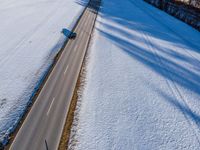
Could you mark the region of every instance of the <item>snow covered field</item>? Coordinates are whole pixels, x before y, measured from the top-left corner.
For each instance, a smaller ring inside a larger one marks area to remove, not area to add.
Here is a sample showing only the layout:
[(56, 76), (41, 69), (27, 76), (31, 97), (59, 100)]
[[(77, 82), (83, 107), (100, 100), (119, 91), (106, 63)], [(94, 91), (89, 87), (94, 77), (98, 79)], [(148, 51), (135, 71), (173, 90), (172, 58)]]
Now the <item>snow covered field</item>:
[(175, 149), (184, 150), (195, 150), (200, 149), (200, 33), (182, 22), (151, 6), (140, 0), (103, 0), (103, 5), (100, 11), (100, 16), (98, 17), (93, 40), (90, 47), (89, 58), (87, 69), (86, 84), (83, 90), (83, 93), (79, 92), (79, 98), (75, 114), (69, 147), (71, 149), (102, 150), (106, 150), (110, 149), (115, 150), (128, 150), (132, 149), (145, 150), (149, 149), (156, 150), (171, 150)]
[(78, 0), (4, 0), (0, 0), (0, 21), (1, 19), (0, 28), (0, 141), (13, 129), (26, 107), (32, 93), (43, 75), (52, 62), (56, 53), (61, 47), (66, 38), (61, 32), (63, 28), (72, 29), (74, 25), (84, 8)]

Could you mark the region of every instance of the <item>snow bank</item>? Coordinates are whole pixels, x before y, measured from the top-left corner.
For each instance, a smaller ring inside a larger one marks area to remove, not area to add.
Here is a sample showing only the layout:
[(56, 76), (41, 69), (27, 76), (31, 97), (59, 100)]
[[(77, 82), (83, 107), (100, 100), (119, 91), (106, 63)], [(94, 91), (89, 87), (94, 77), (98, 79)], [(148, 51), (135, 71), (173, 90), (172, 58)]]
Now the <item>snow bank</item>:
[(10, 133), (14, 130), (31, 99), (35, 91), (43, 80), (43, 78), (51, 65), (53, 61), (54, 57), (62, 46), (66, 38), (61, 32), (63, 28), (72, 29), (84, 8), (80, 1), (72, 0), (22, 0), (18, 1), (14, 0), (0, 0), (0, 18), (1, 22), (0, 29), (0, 98), (0, 141), (5, 144)]
[(79, 91), (79, 99), (76, 110), (69, 145), (69, 149), (82, 150), (106, 150), (110, 149), (119, 150), (128, 150), (132, 149), (145, 150), (171, 150), (175, 149), (180, 150), (198, 150), (200, 146), (200, 71), (200, 33), (189, 26), (140, 0), (117, 0), (113, 1), (109, 0), (103, 0), (100, 15), (97, 19), (94, 36), (91, 44), (87, 69), (86, 84), (82, 92)]

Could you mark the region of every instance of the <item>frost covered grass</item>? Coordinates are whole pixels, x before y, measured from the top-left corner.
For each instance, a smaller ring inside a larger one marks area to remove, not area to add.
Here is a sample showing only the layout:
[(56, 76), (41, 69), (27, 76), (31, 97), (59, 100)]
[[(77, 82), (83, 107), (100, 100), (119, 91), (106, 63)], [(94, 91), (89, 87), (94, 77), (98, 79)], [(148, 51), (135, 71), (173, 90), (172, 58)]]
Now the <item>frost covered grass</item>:
[(89, 59), (86, 74), (85, 85), (82, 92), (79, 91), (79, 98), (75, 114), (73, 126), (71, 130), (71, 138), (69, 144), (69, 149), (83, 150), (124, 149), (149, 149), (158, 150), (163, 149), (198, 150), (200, 146), (200, 63), (200, 33), (182, 22), (151, 6), (140, 0), (117, 0), (113, 1), (107, 0), (103, 0), (102, 5), (95, 29), (94, 37), (90, 47)]
[(53, 61), (54, 57), (63, 44), (66, 38), (61, 32), (63, 28), (72, 29), (77, 20), (84, 8), (84, 6), (79, 5), (78, 1), (74, 0), (22, 0), (18, 1), (14, 0), (0, 0), (0, 18), (1, 22), (0, 29), (0, 97), (0, 140), (5, 144), (8, 134), (13, 131), (27, 106), (33, 93), (39, 84), (43, 76)]

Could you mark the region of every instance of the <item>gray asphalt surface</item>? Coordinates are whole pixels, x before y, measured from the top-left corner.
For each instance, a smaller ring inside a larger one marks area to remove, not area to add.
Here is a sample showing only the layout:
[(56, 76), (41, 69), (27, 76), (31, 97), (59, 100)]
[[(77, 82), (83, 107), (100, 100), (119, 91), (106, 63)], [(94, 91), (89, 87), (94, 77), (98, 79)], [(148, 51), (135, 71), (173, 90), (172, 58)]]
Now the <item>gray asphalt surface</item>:
[(87, 47), (92, 31), (93, 26), (95, 22), (96, 15), (95, 10), (92, 5), (96, 4), (94, 2), (90, 5), (88, 7), (84, 13), (75, 29), (77, 36), (74, 40), (69, 40), (63, 52), (47, 80), (32, 108), (21, 127), (16, 136), (10, 148), (12, 150), (46, 150), (47, 148), (45, 143), (45, 139), (49, 150), (56, 150), (58, 147), (67, 114), (69, 107), (70, 103), (79, 74), (84, 57)]

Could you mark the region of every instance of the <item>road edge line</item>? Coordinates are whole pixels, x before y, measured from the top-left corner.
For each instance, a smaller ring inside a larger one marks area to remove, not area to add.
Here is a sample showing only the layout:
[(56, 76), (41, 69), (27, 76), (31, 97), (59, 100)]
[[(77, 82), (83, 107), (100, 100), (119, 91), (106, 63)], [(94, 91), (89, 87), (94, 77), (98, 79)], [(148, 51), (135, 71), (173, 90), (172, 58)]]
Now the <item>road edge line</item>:
[[(85, 83), (84, 80), (87, 72), (85, 70), (88, 60), (87, 58), (88, 50), (90, 46), (91, 38), (92, 40), (92, 35), (94, 31), (94, 28), (96, 24), (96, 20), (99, 12), (99, 9), (98, 9), (96, 13), (95, 20), (94, 18), (94, 23), (92, 27), (92, 29), (88, 42), (86, 46), (86, 50), (84, 55), (83, 60), (78, 76), (77, 80), (71, 100), (68, 112), (65, 120), (64, 125), (62, 132), (62, 133), (59, 144), (58, 150), (68, 149), (68, 147), (70, 136), (71, 129), (74, 118), (74, 114), (78, 100), (78, 90), (83, 87), (84, 87)], [(101, 6), (101, 0), (100, 0), (100, 4), (99, 7)]]
[[(31, 96), (30, 99), (31, 99), (27, 106), (27, 107), (24, 111), (24, 113), (19, 120), (18, 125), (17, 123), (16, 127), (13, 132), (10, 133), (6, 145), (3, 146), (4, 150), (9, 150), (11, 145), (20, 129), (27, 117), (32, 108), (36, 101), (38, 96), (40, 93), (45, 84), (49, 78), (50, 75), (61, 56), (69, 40), (69, 39), (66, 38), (66, 39), (62, 46), (53, 59), (52, 63), (48, 65), (50, 66), (43, 72), (45, 72), (41, 78), (41, 82), (36, 86), (36, 90), (34, 92)], [(83, 10), (78, 18), (74, 24), (74, 25), (71, 31), (73, 32), (77, 26), (86, 9), (87, 9), (87, 7), (86, 5), (83, 9)]]

